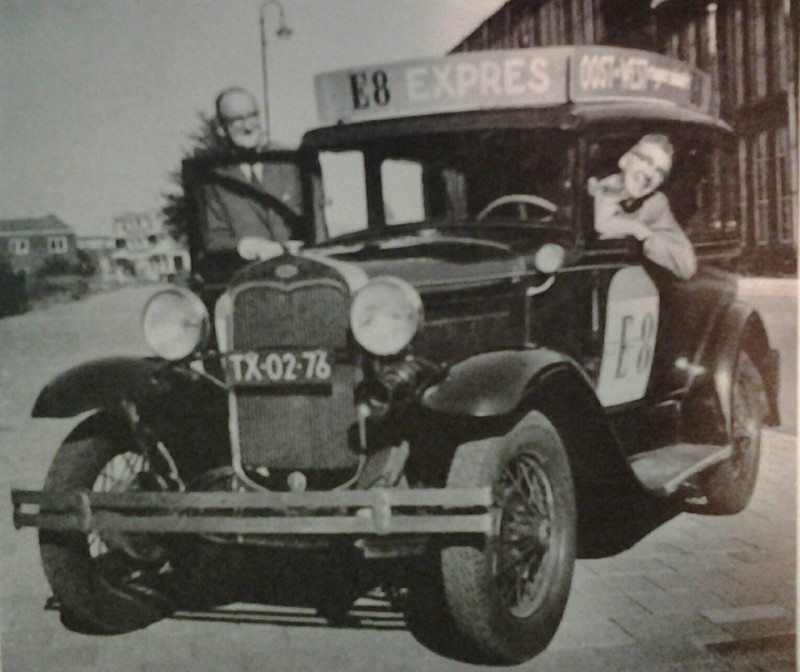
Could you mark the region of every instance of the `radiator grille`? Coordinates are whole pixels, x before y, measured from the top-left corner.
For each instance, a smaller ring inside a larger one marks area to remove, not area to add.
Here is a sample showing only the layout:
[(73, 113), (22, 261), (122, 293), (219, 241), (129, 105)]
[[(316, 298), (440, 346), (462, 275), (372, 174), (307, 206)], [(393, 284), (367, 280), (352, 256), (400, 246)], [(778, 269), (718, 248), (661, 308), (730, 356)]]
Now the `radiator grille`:
[[(236, 401), (241, 458), (244, 465), (263, 465), (278, 469), (326, 469), (353, 466), (358, 458), (348, 447), (348, 430), (356, 419), (353, 400), (354, 370), (353, 365), (334, 360), (332, 387), (297, 390), (251, 389), (238, 391)], [(236, 292), (233, 300), (232, 349), (240, 351), (264, 348), (293, 346), (325, 349), (330, 353), (346, 351), (349, 318), (349, 292), (343, 284), (326, 281), (288, 286), (272, 283), (254, 283)]]

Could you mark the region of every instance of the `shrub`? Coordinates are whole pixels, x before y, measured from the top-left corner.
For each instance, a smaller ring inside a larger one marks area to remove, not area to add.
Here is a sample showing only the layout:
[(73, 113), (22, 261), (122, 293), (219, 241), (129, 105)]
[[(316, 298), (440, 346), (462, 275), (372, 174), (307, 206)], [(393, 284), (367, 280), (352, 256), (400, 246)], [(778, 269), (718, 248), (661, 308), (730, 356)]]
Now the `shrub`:
[(4, 316), (17, 314), (26, 310), (28, 302), (28, 298), (25, 274), (21, 271), (15, 273), (9, 262), (6, 259), (0, 258), (0, 317)]
[(38, 277), (44, 277), (70, 274), (72, 270), (71, 264), (65, 256), (48, 256), (34, 274)]
[(96, 262), (92, 255), (84, 250), (77, 250), (77, 261), (71, 261), (68, 257), (62, 256), (54, 256), (48, 257), (36, 271), (36, 277), (44, 277), (68, 275), (76, 275), (84, 277), (88, 277), (94, 275), (97, 269)]

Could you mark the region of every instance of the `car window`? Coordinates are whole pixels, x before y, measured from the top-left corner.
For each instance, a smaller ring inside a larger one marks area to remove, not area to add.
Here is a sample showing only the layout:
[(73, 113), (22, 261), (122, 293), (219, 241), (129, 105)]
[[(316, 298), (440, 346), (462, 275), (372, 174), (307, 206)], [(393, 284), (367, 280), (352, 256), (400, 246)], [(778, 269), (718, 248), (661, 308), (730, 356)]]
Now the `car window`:
[(389, 159), (382, 162), (381, 167), (381, 180), (383, 196), (384, 211), (386, 224), (402, 224), (425, 220), (425, 210), (423, 186), (423, 168), (419, 162), (404, 160)]
[(325, 196), (325, 217), (331, 236), (365, 229), (370, 225), (393, 225), (434, 220), (462, 223), (468, 221), (486, 224), (511, 222), (566, 227), (572, 225), (573, 177), (576, 155), (574, 138), (566, 133), (552, 130), (510, 129), (388, 137), (371, 143), (361, 152), (348, 147), (321, 152), (320, 159)]
[[(592, 180), (601, 180), (620, 171), (619, 160), (642, 136), (641, 128), (634, 131), (617, 131), (596, 139), (589, 145), (587, 165), (587, 179)], [(613, 238), (602, 240), (598, 237), (594, 224), (594, 199), (588, 184), (581, 185), (579, 190), (582, 221), (586, 222), (587, 237), (590, 242), (601, 247), (619, 247), (621, 240)]]
[[(698, 242), (735, 236), (739, 228), (734, 216), (735, 203), (728, 202), (735, 192), (730, 184), (730, 180), (735, 180), (735, 172), (729, 168), (735, 165), (734, 147), (718, 142), (713, 137), (701, 138), (697, 134), (683, 135), (672, 130), (655, 128), (647, 132), (663, 132), (669, 137), (674, 147), (673, 166), (661, 189), (667, 197), (676, 220), (693, 241)], [(601, 179), (619, 171), (618, 159), (636, 143), (645, 132), (640, 129), (634, 132), (617, 132), (598, 139), (590, 145), (587, 176)], [(590, 239), (594, 239), (593, 216), (593, 200), (586, 187), (583, 191), (582, 205), (584, 216), (590, 224)]]
[[(725, 165), (733, 166), (723, 147), (711, 140), (703, 140), (696, 137), (677, 137), (674, 141), (675, 148), (674, 165), (669, 181), (664, 185), (664, 192), (669, 198), (671, 207), (676, 218), (692, 240), (698, 242), (736, 235), (737, 225), (726, 198), (727, 179), (725, 173)], [(728, 173), (734, 172), (729, 168)]]
[(333, 236), (365, 229), (367, 225), (367, 200), (365, 174), (365, 163), (363, 153), (359, 151), (345, 151), (341, 152), (322, 152), (319, 157), (324, 187), (324, 213), (328, 231)]
[(468, 195), (467, 206), (469, 215), (475, 217), (484, 212), (483, 222), (517, 220), (546, 223), (556, 226), (571, 226), (571, 209), (573, 198), (574, 144), (568, 135), (552, 131), (519, 130), (487, 133), (483, 136), (476, 136), (464, 169)]

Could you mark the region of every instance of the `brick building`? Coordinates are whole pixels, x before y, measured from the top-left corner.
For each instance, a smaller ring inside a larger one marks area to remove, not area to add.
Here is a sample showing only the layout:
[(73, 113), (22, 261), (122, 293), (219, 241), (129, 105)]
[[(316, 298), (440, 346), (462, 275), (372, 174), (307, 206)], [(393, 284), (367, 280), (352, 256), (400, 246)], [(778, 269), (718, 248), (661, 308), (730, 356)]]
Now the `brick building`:
[(735, 212), (741, 224), (744, 263), (758, 273), (796, 272), (798, 232), (798, 52), (798, 0), (720, 0), (716, 3), (700, 0), (510, 0), (452, 50), (459, 51), (517, 48), (571, 44), (602, 44), (647, 49), (684, 60), (712, 74), (719, 87), (722, 116), (738, 131), (736, 151), (722, 168), (736, 200)]
[(70, 227), (53, 214), (42, 218), (12, 219), (0, 220), (0, 255), (9, 262), (14, 272), (23, 272), (27, 275), (31, 275), (40, 269), (51, 259), (57, 258), (62, 259), (71, 266), (78, 263), (78, 253), (75, 233)]

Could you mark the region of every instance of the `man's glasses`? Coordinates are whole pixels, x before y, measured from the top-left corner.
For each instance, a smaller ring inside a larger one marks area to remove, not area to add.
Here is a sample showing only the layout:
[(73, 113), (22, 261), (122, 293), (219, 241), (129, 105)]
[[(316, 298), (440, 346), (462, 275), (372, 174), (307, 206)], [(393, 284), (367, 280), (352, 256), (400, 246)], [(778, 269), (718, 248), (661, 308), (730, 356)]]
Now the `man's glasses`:
[(243, 129), (247, 127), (252, 120), (258, 118), (258, 111), (254, 111), (246, 115), (232, 116), (223, 118), (222, 122), (225, 127), (236, 129)]
[(653, 157), (646, 153), (634, 148), (630, 150), (630, 154), (652, 167), (661, 175), (662, 179), (666, 178), (668, 171), (660, 166), (657, 166)]

